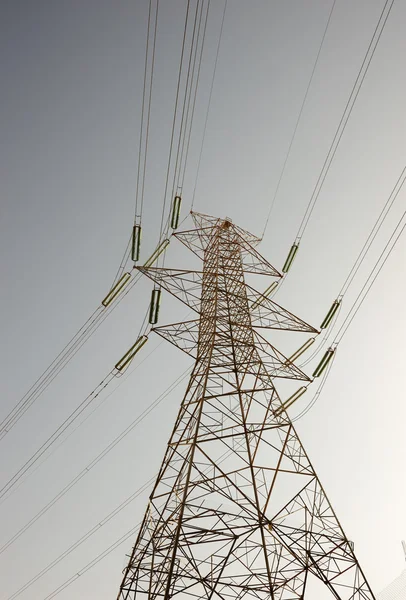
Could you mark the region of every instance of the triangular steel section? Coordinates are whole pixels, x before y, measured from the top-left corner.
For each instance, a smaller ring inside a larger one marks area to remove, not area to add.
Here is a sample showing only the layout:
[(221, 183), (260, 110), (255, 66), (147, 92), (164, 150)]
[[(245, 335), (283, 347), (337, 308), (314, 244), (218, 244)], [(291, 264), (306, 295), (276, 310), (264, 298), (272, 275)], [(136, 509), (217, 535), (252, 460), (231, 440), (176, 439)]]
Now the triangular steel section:
[(254, 248), (238, 231), (237, 227), (233, 226), (238, 233), (243, 269), (245, 273), (252, 273), (277, 277), (281, 278), (282, 274), (261, 255)]
[(307, 381), (311, 381), (310, 377), (300, 370), (297, 366), (290, 362), (288, 358), (268, 342), (258, 331), (254, 331), (254, 337), (256, 344), (256, 348), (259, 352), (261, 359), (265, 366), (271, 377), (286, 378)]
[(137, 267), (137, 269), (174, 296), (180, 300), (189, 307), (197, 312), (200, 311), (202, 272), (198, 271), (159, 268), (151, 267)]
[(205, 214), (191, 211), (191, 215), (196, 229), (201, 229), (211, 227), (215, 227), (221, 223), (221, 218), (215, 217)]
[(192, 357), (196, 358), (197, 354), (199, 327), (199, 319), (171, 324), (165, 326), (152, 328), (153, 331)]
[(213, 233), (213, 227), (206, 227), (200, 229), (188, 230), (180, 232), (175, 233), (174, 236), (196, 255), (203, 260), (205, 250), (209, 243)]
[[(264, 328), (297, 331), (312, 333), (319, 333), (318, 330), (275, 302), (260, 294), (251, 287), (247, 285), (248, 299), (251, 310), (251, 316), (252, 326), (258, 328)], [(258, 305), (258, 298), (262, 298), (261, 302)]]

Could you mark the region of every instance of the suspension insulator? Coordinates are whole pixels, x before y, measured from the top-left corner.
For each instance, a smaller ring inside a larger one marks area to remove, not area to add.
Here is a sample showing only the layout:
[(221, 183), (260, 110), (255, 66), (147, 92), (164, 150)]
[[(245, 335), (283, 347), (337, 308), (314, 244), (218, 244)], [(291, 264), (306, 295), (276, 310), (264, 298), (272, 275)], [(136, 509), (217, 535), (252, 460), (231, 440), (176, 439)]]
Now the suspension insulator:
[(321, 329), (327, 328), (331, 322), (337, 312), (342, 300), (338, 300), (338, 299), (334, 301), (327, 314), (320, 326)]
[(135, 356), (148, 340), (148, 336), (142, 335), (135, 343), (125, 354), (119, 361), (115, 366), (115, 369), (120, 372), (121, 372), (125, 369)]
[(315, 342), (316, 338), (315, 337), (309, 339), (295, 352), (288, 358), (287, 363), (291, 363), (293, 362), (300, 356)]
[(291, 267), (292, 264), (298, 250), (299, 246), (298, 244), (293, 244), (290, 250), (283, 267), (282, 270), (285, 273), (287, 273)]
[(169, 245), (170, 241), (169, 239), (165, 239), (157, 248), (154, 252), (144, 264), (143, 266), (146, 267), (150, 267), (164, 251), (168, 245)]
[(134, 225), (133, 229), (132, 242), (132, 247), (131, 256), (133, 261), (136, 262), (139, 260), (140, 252), (140, 248), (142, 233), (141, 225)]
[(131, 273), (125, 272), (122, 276), (118, 281), (113, 287), (108, 294), (102, 301), (102, 305), (106, 307), (109, 306), (126, 285), (131, 277)]
[(323, 357), (313, 373), (313, 377), (315, 378), (320, 376), (324, 371), (332, 359), (334, 355), (335, 351), (335, 349), (331, 348), (329, 348), (325, 353)]
[(254, 303), (252, 304), (251, 309), (255, 308), (263, 302), (265, 298), (269, 296), (277, 287), (279, 283), (278, 281), (273, 281), (270, 285)]
[(278, 416), (284, 411), (288, 408), (307, 391), (307, 387), (306, 386), (302, 386), (283, 403), (275, 412), (275, 416)]
[(181, 206), (181, 197), (179, 196), (175, 196), (173, 203), (172, 209), (171, 222), (171, 227), (173, 230), (177, 229), (179, 223), (179, 219)]
[(149, 314), (149, 323), (154, 326), (158, 321), (161, 297), (161, 289), (153, 289), (152, 291), (151, 298)]

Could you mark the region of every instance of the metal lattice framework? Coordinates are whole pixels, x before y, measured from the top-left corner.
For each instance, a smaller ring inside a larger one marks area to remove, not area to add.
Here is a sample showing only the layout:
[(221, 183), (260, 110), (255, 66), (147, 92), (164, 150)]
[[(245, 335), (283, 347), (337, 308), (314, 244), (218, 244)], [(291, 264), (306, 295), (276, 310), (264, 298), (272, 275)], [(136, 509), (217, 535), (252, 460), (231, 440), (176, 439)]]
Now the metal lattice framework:
[(282, 275), (255, 250), (258, 239), (228, 221), (193, 213), (196, 229), (175, 234), (177, 238), (203, 259), (203, 271), (140, 268), (148, 277), (181, 300), (198, 313), (198, 319), (155, 328), (156, 332), (195, 358), (195, 363), (140, 530), (120, 587), (119, 599), (247, 599), (297, 600), (304, 598), (309, 575), (314, 575), (328, 587), (334, 597), (341, 600), (370, 600), (374, 597), (340, 524), (275, 389), (271, 378), (280, 377), (309, 381), (308, 377), (259, 334), (257, 327), (315, 333), (315, 329), (246, 284), (245, 273), (258, 273), (278, 278)]

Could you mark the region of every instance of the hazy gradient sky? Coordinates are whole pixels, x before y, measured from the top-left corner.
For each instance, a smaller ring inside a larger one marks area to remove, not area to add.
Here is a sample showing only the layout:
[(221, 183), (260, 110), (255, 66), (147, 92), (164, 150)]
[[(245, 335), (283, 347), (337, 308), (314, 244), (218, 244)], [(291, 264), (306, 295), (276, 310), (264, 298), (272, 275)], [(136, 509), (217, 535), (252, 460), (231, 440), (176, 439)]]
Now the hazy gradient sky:
[[(1, 417), (6, 415), (95, 309), (108, 291), (130, 233), (133, 218), (148, 0), (3, 0), (0, 7), (0, 62), (2, 89), (0, 108), (1, 230)], [(375, 592), (383, 588), (404, 568), (400, 540), (406, 536), (404, 349), (406, 323), (404, 314), (406, 238), (402, 238), (340, 345), (334, 367), (317, 404), (297, 425), (298, 432)], [(331, 7), (331, 0), (229, 0), (194, 207), (204, 213), (227, 217), (254, 233), (261, 233)], [(406, 88), (404, 74), (406, 2), (396, 1), (288, 280), (275, 299), (316, 327), (320, 324), (406, 162)], [(320, 59), (266, 236), (258, 249), (279, 269), (282, 265), (305, 209), (383, 5), (383, 0), (337, 0)], [(186, 385), (185, 380), (172, 394), (20, 539), (0, 556), (0, 599), (5, 600), (156, 473)], [(16, 533), (191, 364), (187, 356), (152, 336), (147, 351), (158, 348), (137, 370), (137, 360), (118, 389), (0, 507), (0, 546)], [(137, 336), (149, 299), (150, 283), (141, 281), (1, 443), (1, 480), (4, 484), (92, 389), (101, 381)], [(145, 197), (143, 258), (155, 247), (158, 234), (186, 0), (161, 0)], [(41, 600), (139, 522), (146, 506), (148, 490), (21, 596)], [(212, 0), (184, 196), (183, 217), (190, 207), (224, 0)], [(115, 599), (133, 537), (59, 595), (60, 600)], [(350, 306), (406, 205), (402, 192), (342, 308)], [(187, 311), (166, 295), (162, 303), (161, 324), (183, 318)], [(181, 268), (190, 260), (185, 249), (173, 242), (165, 264)], [(284, 351), (299, 344), (288, 334)], [(292, 411), (292, 417), (307, 404), (304, 398)]]

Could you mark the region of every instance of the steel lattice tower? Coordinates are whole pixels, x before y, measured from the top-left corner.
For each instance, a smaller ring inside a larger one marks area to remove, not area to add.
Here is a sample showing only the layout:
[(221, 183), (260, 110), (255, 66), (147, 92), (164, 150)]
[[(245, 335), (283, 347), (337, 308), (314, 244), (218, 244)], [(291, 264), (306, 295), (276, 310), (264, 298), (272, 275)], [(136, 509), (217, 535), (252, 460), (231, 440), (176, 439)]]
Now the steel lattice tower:
[(369, 600), (375, 598), (354, 555), (352, 544), (345, 535), (294, 428), (273, 385), (273, 377), (310, 381), (307, 376), (259, 334), (261, 328), (290, 330), (313, 333), (318, 331), (245, 283), (245, 273), (265, 274), (277, 278), (282, 276), (255, 249), (258, 239), (226, 220), (193, 213), (196, 229), (177, 233), (176, 237), (203, 260), (203, 271), (193, 271), (140, 267), (142, 272), (197, 312), (199, 319), (156, 328), (156, 332), (195, 358), (195, 363), (140, 530), (121, 584), (118, 599), (254, 599), (293, 600), (304, 599), (309, 576), (314, 575), (328, 587), (333, 597), (342, 600)]

